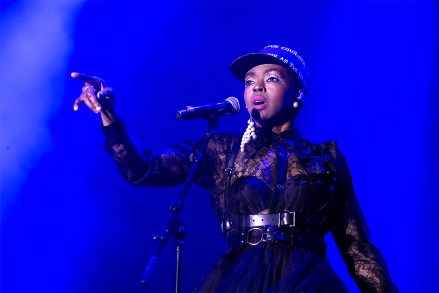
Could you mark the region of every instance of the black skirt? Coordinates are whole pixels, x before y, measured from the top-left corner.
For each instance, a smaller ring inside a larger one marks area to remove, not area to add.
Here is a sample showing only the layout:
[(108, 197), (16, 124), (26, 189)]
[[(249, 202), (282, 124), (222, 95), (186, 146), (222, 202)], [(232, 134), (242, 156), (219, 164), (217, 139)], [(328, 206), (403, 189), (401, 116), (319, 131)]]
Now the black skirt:
[(256, 246), (247, 244), (231, 248), (228, 251), (218, 262), (197, 288), (194, 292), (349, 292), (339, 277), (332, 269), (327, 258), (319, 256), (303, 248), (294, 248), (287, 244), (279, 243), (262, 243)]

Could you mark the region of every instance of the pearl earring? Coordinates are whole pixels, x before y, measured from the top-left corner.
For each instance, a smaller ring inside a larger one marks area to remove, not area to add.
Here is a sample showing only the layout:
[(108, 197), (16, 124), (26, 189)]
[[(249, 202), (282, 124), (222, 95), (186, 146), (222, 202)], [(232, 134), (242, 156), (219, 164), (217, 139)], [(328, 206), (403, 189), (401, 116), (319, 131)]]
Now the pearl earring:
[(255, 131), (255, 124), (252, 118), (251, 117), (248, 121), (248, 125), (247, 128), (244, 133), (242, 139), (240, 146), (241, 153), (242, 152), (243, 152), (246, 144), (252, 139), (256, 139), (257, 137)]
[(299, 95), (295, 98), (298, 100), (294, 102), (293, 105), (294, 108), (298, 108), (299, 106), (299, 102), (303, 102), (305, 95), (303, 90), (299, 90)]

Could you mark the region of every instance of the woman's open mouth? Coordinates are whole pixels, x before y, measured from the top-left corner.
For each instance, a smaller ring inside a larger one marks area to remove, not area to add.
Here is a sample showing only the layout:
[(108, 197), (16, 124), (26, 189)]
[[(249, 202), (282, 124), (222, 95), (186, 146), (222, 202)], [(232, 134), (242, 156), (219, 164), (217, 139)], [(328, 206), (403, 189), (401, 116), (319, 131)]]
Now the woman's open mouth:
[(267, 106), (266, 99), (264, 97), (257, 95), (255, 96), (253, 96), (251, 100), (253, 107), (253, 109), (258, 110), (260, 110), (266, 107)]

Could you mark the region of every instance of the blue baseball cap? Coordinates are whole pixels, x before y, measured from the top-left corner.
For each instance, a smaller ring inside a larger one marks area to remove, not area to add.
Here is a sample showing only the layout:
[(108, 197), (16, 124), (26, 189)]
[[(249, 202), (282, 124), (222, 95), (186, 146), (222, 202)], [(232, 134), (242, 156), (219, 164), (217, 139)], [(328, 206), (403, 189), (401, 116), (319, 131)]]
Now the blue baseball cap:
[(303, 58), (295, 50), (278, 45), (268, 45), (258, 52), (244, 55), (238, 58), (232, 63), (230, 68), (232, 75), (240, 81), (244, 82), (246, 73), (253, 67), (264, 64), (276, 64), (284, 66), (292, 70), (300, 81), (306, 93), (307, 87), (308, 71)]

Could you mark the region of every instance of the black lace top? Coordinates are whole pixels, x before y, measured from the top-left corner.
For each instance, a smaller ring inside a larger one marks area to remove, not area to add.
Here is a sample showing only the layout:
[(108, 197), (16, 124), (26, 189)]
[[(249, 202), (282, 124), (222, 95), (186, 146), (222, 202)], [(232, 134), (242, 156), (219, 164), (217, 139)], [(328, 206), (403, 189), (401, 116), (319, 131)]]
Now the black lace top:
[[(302, 139), (296, 129), (277, 134), (257, 129), (257, 138), (246, 145), (244, 152), (239, 151), (235, 158), (229, 184), (224, 172), (235, 147), (240, 144), (241, 136), (225, 133), (216, 134), (210, 139), (196, 176), (196, 183), (210, 191), (212, 205), (219, 223), (226, 216), (278, 213), (292, 211), (304, 215), (314, 215), (323, 219), (327, 224), (323, 233), (331, 232), (351, 275), (361, 290), (380, 292), (397, 290), (391, 280), (385, 263), (379, 251), (370, 241), (368, 229), (354, 192), (348, 167), (335, 142), (313, 144)], [(231, 248), (197, 289), (204, 292), (251, 292), (343, 291), (344, 286), (332, 270), (325, 258), (312, 253), (305, 249), (270, 243), (263, 243), (257, 246), (240, 246)], [(156, 151), (148, 149), (140, 149), (134, 146), (121, 122), (117, 122), (103, 128), (106, 136), (105, 150), (113, 157), (120, 172), (129, 183), (136, 185), (169, 186), (183, 183), (191, 166), (191, 162), (199, 147), (198, 143), (188, 142)]]

